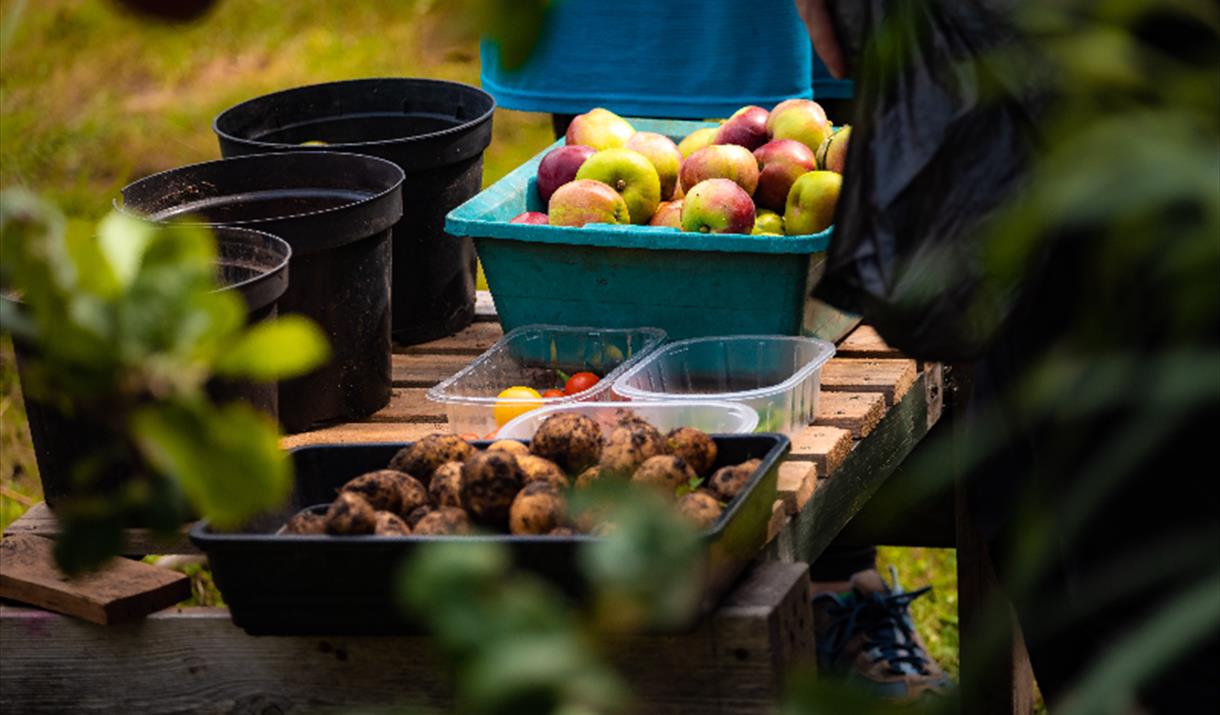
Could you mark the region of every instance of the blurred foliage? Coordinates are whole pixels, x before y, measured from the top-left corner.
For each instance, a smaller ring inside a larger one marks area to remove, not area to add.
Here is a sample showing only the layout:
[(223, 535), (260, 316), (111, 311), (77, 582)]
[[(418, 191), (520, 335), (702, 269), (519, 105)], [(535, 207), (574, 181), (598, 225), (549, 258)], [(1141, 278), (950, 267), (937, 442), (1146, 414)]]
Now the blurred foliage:
[[(237, 292), (217, 290), (216, 243), (209, 231), (197, 226), (159, 225), (112, 213), (93, 232), (72, 230), (56, 208), (21, 189), (0, 191), (0, 286), (11, 296), (0, 300), (0, 324), (23, 350), (23, 386), (27, 394), (64, 418), (60, 428), (89, 430), (77, 438), (88, 447), (71, 466), (71, 496), (56, 510), (65, 531), (56, 546), (56, 560), (69, 574), (97, 566), (119, 551), (121, 527), (138, 522), (163, 530), (177, 527), (188, 506), (222, 527), (235, 525), (259, 511), (277, 506), (291, 487), (290, 465), (278, 448), (278, 428), (270, 418), (243, 403), (214, 405), (204, 390), (213, 374), (233, 379), (275, 379), (297, 375), (320, 363), (329, 351), (320, 330), (309, 322), (295, 317), (245, 328), (245, 305)], [(251, 347), (270, 347), (276, 348), (251, 357)]]

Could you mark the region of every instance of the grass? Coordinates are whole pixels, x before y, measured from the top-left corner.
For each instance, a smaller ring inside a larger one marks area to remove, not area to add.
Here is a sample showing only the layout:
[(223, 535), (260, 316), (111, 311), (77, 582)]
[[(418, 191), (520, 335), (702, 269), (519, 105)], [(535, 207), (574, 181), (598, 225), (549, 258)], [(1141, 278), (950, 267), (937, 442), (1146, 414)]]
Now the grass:
[[(210, 125), (213, 115), (238, 101), (281, 88), (338, 79), (374, 76), (422, 76), (478, 84), (478, 52), (474, 39), (456, 32), (445, 4), (428, 0), (389, 3), (371, 0), (336, 3), (307, 3), (258, 0), (222, 1), (207, 18), (189, 27), (164, 26), (135, 20), (115, 10), (113, 4), (88, 0), (44, 0), (28, 3), (19, 24), (10, 23), (15, 0), (0, 0), (6, 32), (14, 32), (0, 71), (0, 186), (27, 186), (58, 202), (73, 221), (92, 221), (103, 215), (120, 188), (135, 178), (183, 164), (219, 157)], [(914, 618), (933, 655), (953, 674), (957, 672), (956, 564), (951, 550), (882, 549), (881, 562), (897, 564), (908, 589), (931, 583), (936, 589), (913, 605)], [(8, 341), (0, 349), (0, 528), (8, 524), (42, 496)], [(548, 116), (499, 110), (495, 118), (493, 141), (485, 156), (484, 184), (493, 182), (552, 141)], [(196, 577), (202, 590), (206, 572)]]

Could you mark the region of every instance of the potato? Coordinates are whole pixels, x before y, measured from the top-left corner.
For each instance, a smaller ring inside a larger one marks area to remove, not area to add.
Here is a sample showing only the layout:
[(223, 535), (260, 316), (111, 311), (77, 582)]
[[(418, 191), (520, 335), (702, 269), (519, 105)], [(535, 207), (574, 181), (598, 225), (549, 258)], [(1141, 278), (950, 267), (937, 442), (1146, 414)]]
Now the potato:
[(285, 535), (320, 535), (326, 533), (326, 517), (309, 509), (305, 509), (294, 515), (281, 529), (278, 533)]
[(376, 514), (374, 534), (384, 536), (401, 536), (410, 535), (411, 531), (408, 525), (396, 514), (386, 511), (378, 511)]
[(660, 432), (646, 422), (637, 418), (622, 419), (619, 425), (607, 436), (598, 465), (602, 468), (602, 475), (614, 478), (628, 479), (648, 459), (665, 453), (666, 447), (664, 438)]
[(461, 507), (461, 485), (462, 463), (454, 461), (444, 463), (434, 471), (432, 478), (427, 491), (432, 503), (436, 507)]
[(408, 513), (404, 518), (405, 523), (413, 530), (416, 528), (418, 523), (427, 515), (436, 510), (431, 506), (420, 506)]
[(639, 484), (655, 487), (667, 495), (672, 497), (678, 487), (689, 484), (691, 480), (697, 478), (694, 470), (680, 457), (672, 455), (659, 455), (647, 459), (635, 472), (631, 478), (632, 484)]
[(417, 479), (408, 474), (400, 473), (399, 482), (401, 505), (397, 513), (401, 518), (422, 506), (426, 506), (430, 504), (428, 489)]
[(509, 525), (511, 533), (515, 535), (535, 535), (547, 533), (562, 524), (566, 514), (566, 503), (560, 491), (547, 481), (536, 481), (526, 485), (517, 495), (511, 504)]
[(558, 489), (565, 489), (569, 486), (569, 482), (563, 471), (559, 466), (547, 459), (533, 455), (516, 456), (517, 464), (521, 468), (525, 485), (537, 481), (542, 481), (550, 483)]
[(749, 481), (754, 472), (761, 462), (757, 458), (737, 465), (723, 467), (715, 472), (708, 481), (707, 487), (720, 501), (729, 502), (734, 498)]
[(681, 516), (689, 520), (701, 529), (708, 529), (719, 519), (723, 510), (718, 500), (710, 492), (700, 490), (683, 495), (676, 503), (676, 510)]
[(598, 466), (593, 466), (581, 472), (575, 481), (574, 485), (576, 489), (585, 489), (590, 487), (601, 478), (601, 470)]
[(668, 453), (683, 458), (700, 477), (709, 473), (716, 460), (717, 454), (717, 448), (715, 443), (709, 435), (702, 431), (691, 427), (679, 427), (669, 432), (665, 439)]
[(402, 493), (400, 479), (408, 476), (400, 471), (386, 469), (370, 472), (353, 478), (341, 487), (340, 492), (349, 492), (360, 496), (376, 510), (382, 511), (399, 512), (402, 506)]
[(471, 527), (468, 515), (464, 510), (450, 507), (446, 507), (429, 512), (417, 523), (413, 530), (413, 535), (460, 535), (469, 533)]
[(461, 438), (454, 435), (431, 434), (409, 446), (402, 449), (390, 460), (389, 468), (405, 472), (416, 478), (426, 487), (429, 483), (434, 470), (445, 462), (454, 461), (465, 462), (475, 453), (474, 448)]
[(558, 526), (547, 533), (548, 536), (563, 537), (576, 536), (579, 532), (568, 526)]
[(538, 428), (531, 443), (531, 453), (552, 461), (567, 473), (576, 474), (597, 463), (601, 456), (603, 439), (600, 428), (592, 419), (582, 415), (570, 413), (558, 413), (547, 418)]
[(475, 454), (462, 468), (461, 491), (462, 504), (475, 521), (501, 528), (507, 525), (511, 504), (524, 483), (522, 472), (514, 455), (503, 451), (488, 451)]
[(487, 447), (487, 451), (505, 451), (513, 454), (516, 456), (522, 456), (530, 454), (529, 447), (522, 443), (514, 440), (509, 440), (498, 440)]
[(376, 511), (363, 497), (351, 492), (340, 492), (326, 513), (326, 532), (333, 535), (357, 535), (373, 533), (376, 523)]

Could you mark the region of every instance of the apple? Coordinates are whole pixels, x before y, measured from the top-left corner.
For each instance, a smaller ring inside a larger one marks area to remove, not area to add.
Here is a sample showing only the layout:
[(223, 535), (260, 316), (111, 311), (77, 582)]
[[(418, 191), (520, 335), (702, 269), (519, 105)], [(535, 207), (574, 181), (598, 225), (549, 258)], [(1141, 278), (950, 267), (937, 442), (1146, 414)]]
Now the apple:
[(531, 224), (544, 225), (549, 223), (548, 214), (534, 211), (528, 211), (520, 214), (511, 219), (509, 223), (518, 224)]
[(778, 212), (783, 212), (790, 187), (800, 175), (817, 168), (814, 152), (808, 147), (800, 142), (790, 139), (775, 139), (755, 149), (754, 156), (761, 170), (757, 187), (754, 193), (754, 201), (760, 206)]
[(553, 192), (564, 184), (574, 180), (577, 172), (582, 164), (597, 151), (588, 145), (570, 144), (553, 149), (547, 153), (539, 163), (536, 180), (537, 191), (543, 203), (548, 203)]
[(767, 121), (767, 129), (772, 139), (792, 139), (800, 142), (815, 151), (832, 131), (832, 127), (822, 107), (814, 101), (802, 99), (790, 99), (777, 104), (772, 110)]
[(717, 127), (709, 127), (696, 130), (683, 139), (678, 145), (679, 150), (684, 159), (699, 150), (714, 143), (718, 129)]
[(715, 178), (724, 178), (734, 181), (748, 194), (754, 194), (759, 178), (758, 162), (749, 150), (741, 146), (732, 144), (716, 144), (702, 149), (694, 153), (683, 162), (680, 173), (680, 179), (683, 187), (692, 187), (704, 180)]
[(683, 198), (678, 200), (662, 202), (649, 222), (650, 226), (666, 226), (681, 229), (681, 214), (684, 203)]
[(621, 194), (629, 209), (631, 224), (647, 224), (655, 211), (661, 199), (661, 187), (658, 172), (649, 160), (639, 152), (625, 148), (612, 148), (599, 151), (584, 162), (577, 174), (577, 180), (586, 179), (600, 181)]
[(685, 192), (681, 183), (680, 178), (674, 188), (671, 200), (678, 200), (684, 198)]
[(784, 228), (783, 217), (777, 213), (768, 209), (760, 208), (756, 212), (754, 227), (751, 233), (755, 234), (784, 235)]
[(591, 180), (576, 180), (562, 186), (554, 192), (548, 206), (548, 217), (550, 225), (559, 226), (583, 226), (590, 223), (625, 224), (630, 222), (629, 212), (623, 197), (615, 190), (602, 182)]
[(844, 168), (849, 142), (851, 129), (850, 125), (846, 125), (830, 135), (819, 148), (817, 154), (818, 163), (820, 168), (842, 174)]
[(784, 226), (786, 235), (804, 235), (822, 232), (832, 224), (842, 181), (842, 175), (831, 171), (815, 170), (806, 173), (799, 177), (793, 185), (788, 195), (784, 215)]
[(711, 178), (698, 183), (688, 191), (681, 212), (682, 231), (723, 234), (728, 233), (748, 234), (754, 225), (755, 207), (748, 193), (732, 180), (721, 178)]
[(751, 151), (766, 143), (769, 138), (767, 127), (768, 111), (760, 107), (751, 105), (739, 109), (722, 124), (717, 132), (714, 144), (733, 144), (742, 146)]
[(661, 200), (671, 200), (678, 181), (678, 175), (683, 157), (676, 144), (666, 136), (652, 132), (637, 132), (628, 141), (625, 148), (636, 151), (643, 155), (652, 163), (658, 174), (661, 185)]
[(635, 132), (634, 128), (627, 121), (610, 111), (603, 108), (595, 108), (586, 113), (576, 116), (569, 125), (565, 138), (567, 145), (584, 145), (592, 147), (598, 151), (609, 148), (622, 147)]

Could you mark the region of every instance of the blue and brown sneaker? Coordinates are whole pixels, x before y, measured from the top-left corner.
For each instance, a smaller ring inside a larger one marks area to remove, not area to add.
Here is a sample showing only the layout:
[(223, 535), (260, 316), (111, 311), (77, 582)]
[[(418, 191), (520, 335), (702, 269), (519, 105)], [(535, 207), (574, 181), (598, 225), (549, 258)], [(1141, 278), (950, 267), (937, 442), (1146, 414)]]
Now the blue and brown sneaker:
[(871, 570), (856, 573), (847, 584), (844, 592), (824, 592), (814, 595), (813, 604), (819, 668), (824, 673), (861, 685), (879, 697), (896, 702), (906, 703), (950, 693), (955, 686), (930, 656), (913, 627), (908, 608), (912, 601), (930, 591), (930, 586), (911, 592), (904, 591), (899, 583), (896, 569), (891, 567), (892, 586), (887, 585), (879, 572)]

